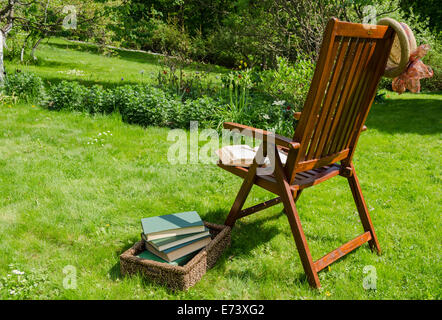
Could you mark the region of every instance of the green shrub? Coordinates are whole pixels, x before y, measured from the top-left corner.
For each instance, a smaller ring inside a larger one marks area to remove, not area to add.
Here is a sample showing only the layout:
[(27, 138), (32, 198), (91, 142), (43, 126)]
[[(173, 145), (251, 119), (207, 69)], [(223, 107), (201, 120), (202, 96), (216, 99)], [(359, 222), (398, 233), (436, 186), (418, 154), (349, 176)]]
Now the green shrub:
[(41, 78), (31, 73), (19, 72), (15, 72), (17, 73), (8, 74), (5, 79), (3, 90), (5, 94), (11, 96), (15, 96), (28, 102), (32, 100), (41, 99), (45, 93), (45, 89)]
[[(258, 72), (248, 69), (240, 71), (234, 71), (225, 77), (224, 86), (206, 95), (203, 90), (195, 98), (190, 94), (185, 97), (171, 92), (164, 88), (136, 85), (127, 85), (109, 89), (96, 85), (89, 88), (74, 81), (63, 81), (54, 85), (47, 90), (47, 94), (39, 94), (40, 90), (44, 92), (41, 80), (31, 74), (18, 74), (9, 78), (4, 90), (8, 92), (18, 92), (29, 97), (42, 96), (41, 104), (51, 110), (68, 110), (93, 113), (107, 113), (117, 112), (121, 114), (123, 121), (144, 126), (158, 126), (176, 128), (188, 128), (191, 121), (198, 121), (200, 128), (221, 128), (224, 121), (233, 121), (256, 127), (274, 130), (278, 133), (291, 134), (293, 130), (293, 112), (296, 106), (288, 101), (282, 101), (275, 99), (267, 92), (263, 90), (272, 87), (270, 83), (263, 84), (261, 76), (265, 79), (269, 71)], [(277, 79), (283, 81), (283, 73), (278, 70), (271, 74), (269, 78), (276, 85)], [(293, 68), (283, 67), (290, 70), (287, 74), (295, 72)], [(286, 87), (284, 93), (289, 91)]]
[(151, 21), (155, 26), (152, 31), (151, 36), (147, 41), (148, 47), (156, 52), (160, 52), (173, 55), (180, 54), (188, 55), (191, 45), (191, 41), (187, 33), (180, 30), (178, 25), (174, 23), (165, 23), (160, 20), (155, 19), (151, 19)]
[(298, 111), (302, 109), (305, 100), (309, 90), (315, 67), (315, 64), (307, 57), (301, 58), (295, 63), (289, 62), (286, 58), (278, 57), (277, 59), (278, 63), (276, 69), (255, 72), (254, 76), (256, 79), (258, 90), (268, 94), (278, 100), (283, 100), (289, 103), (291, 107)]
[[(176, 128), (189, 128), (190, 121), (198, 121), (200, 128), (214, 128), (221, 129), (223, 121), (233, 121), (256, 127), (269, 129), (284, 134), (291, 134), (293, 130), (293, 111), (295, 107), (291, 102), (274, 99), (268, 93), (257, 90), (271, 85), (255, 82), (258, 73), (247, 70), (232, 72), (224, 78), (224, 87), (210, 96), (202, 93), (194, 99), (190, 94), (183, 102), (183, 96), (172, 93), (165, 89), (150, 86), (132, 85), (127, 85), (109, 89), (105, 89), (98, 85), (88, 88), (76, 82), (64, 81), (52, 86), (42, 100), (41, 104), (52, 110), (69, 110), (93, 113), (111, 113), (116, 111), (121, 114), (123, 121), (144, 126), (158, 126)], [(22, 84), (26, 82), (19, 79), (37, 79), (36, 83), (42, 86), (39, 78), (31, 75), (15, 75), (8, 83), (6, 87), (8, 91), (21, 92), (23, 88), (28, 89), (30, 98), (34, 96), (33, 85), (27, 87)], [(282, 79), (279, 73), (275, 72), (276, 77), (270, 79)]]
[(114, 91), (111, 89), (103, 89), (100, 85), (95, 85), (88, 89), (85, 89), (85, 93), (83, 99), (83, 104), (84, 110), (93, 113), (98, 113), (109, 114), (117, 110), (116, 108)]
[(188, 100), (183, 104), (182, 108), (181, 127), (188, 128), (190, 121), (198, 121), (201, 127), (217, 127), (222, 118), (220, 112), (219, 102), (208, 96), (204, 96), (194, 100)]
[(83, 104), (84, 110), (85, 110), (91, 113), (103, 113), (105, 108), (105, 91), (101, 86), (95, 85), (87, 90), (86, 91), (84, 96), (83, 99)]
[(172, 98), (159, 88), (148, 86), (144, 88), (144, 96), (142, 96), (144, 109), (144, 120), (146, 123), (146, 125), (150, 125), (165, 126), (167, 123), (167, 111), (171, 109), (170, 100)]
[[(421, 80), (422, 89), (426, 91), (438, 91), (442, 90), (442, 42), (440, 39), (433, 42), (431, 49), (423, 60), (424, 63), (429, 66), (433, 69), (434, 74), (432, 78), (426, 79)], [(442, 34), (440, 37), (442, 38)]]
[(136, 106), (140, 104), (139, 97), (133, 86), (126, 85), (119, 87), (115, 88), (113, 92), (113, 100), (115, 105), (117, 109), (122, 115), (124, 120), (126, 121), (126, 115), (128, 115), (131, 109), (135, 108)]
[(55, 110), (59, 110), (63, 109), (81, 111), (89, 111), (84, 103), (84, 98), (87, 93), (87, 88), (74, 81), (65, 81), (65, 80), (50, 88), (47, 104), (48, 109)]
[(124, 121), (145, 126), (163, 126), (167, 125), (167, 119), (168, 111), (171, 107), (170, 98), (165, 92), (160, 89), (148, 86), (143, 87), (141, 86), (126, 86), (115, 89), (115, 100)]

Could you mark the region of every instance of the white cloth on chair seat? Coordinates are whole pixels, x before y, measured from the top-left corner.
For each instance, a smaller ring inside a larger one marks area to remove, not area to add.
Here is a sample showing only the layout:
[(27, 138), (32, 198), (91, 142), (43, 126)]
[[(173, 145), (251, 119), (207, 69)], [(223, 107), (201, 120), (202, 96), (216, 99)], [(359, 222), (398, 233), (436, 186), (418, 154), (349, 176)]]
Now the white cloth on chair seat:
[[(253, 161), (258, 150), (259, 146), (253, 148), (247, 145), (232, 145), (230, 146), (226, 146), (216, 151), (216, 155), (217, 154), (222, 164), (230, 166), (234, 166), (249, 167), (253, 164)], [(280, 150), (278, 150), (281, 161), (284, 166), (287, 159), (287, 154)], [(270, 159), (266, 156), (263, 166), (267, 166), (270, 165)]]

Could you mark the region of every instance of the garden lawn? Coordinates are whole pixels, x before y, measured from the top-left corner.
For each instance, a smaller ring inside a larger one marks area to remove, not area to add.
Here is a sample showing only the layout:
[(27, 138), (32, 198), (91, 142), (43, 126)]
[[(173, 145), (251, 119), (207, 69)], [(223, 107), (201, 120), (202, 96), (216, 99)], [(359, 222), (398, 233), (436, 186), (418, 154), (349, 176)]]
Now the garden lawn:
[[(137, 276), (125, 278), (119, 274), (119, 255), (140, 238), (140, 218), (196, 209), (205, 220), (217, 223), (223, 223), (242, 181), (213, 165), (172, 165), (167, 162), (167, 151), (172, 142), (167, 141), (168, 128), (143, 128), (123, 123), (117, 115), (97, 116), (64, 112), (50, 112), (37, 106), (23, 105), (0, 105), (0, 275), (0, 298), (63, 299), (442, 299), (441, 228), (441, 94), (397, 95), (389, 92), (386, 103), (374, 105), (367, 122), (368, 131), (362, 134), (355, 158), (355, 165), (383, 252), (381, 256), (376, 256), (366, 244), (319, 274), (322, 285), (321, 290), (311, 290), (308, 284), (285, 216), (280, 205), (239, 221), (232, 233), (232, 244), (215, 267), (187, 292), (175, 292)], [(303, 193), (297, 205), (314, 260), (363, 232), (346, 180), (342, 178), (335, 178)], [(271, 195), (255, 186), (246, 205), (270, 199)], [(376, 272), (376, 290), (364, 290), (363, 285), (367, 268)], [(72, 270), (76, 270), (76, 289), (65, 289), (62, 283), (72, 286)], [(27, 282), (17, 282), (18, 278), (26, 278)]]
[[(6, 61), (6, 71), (11, 73), (17, 70), (34, 73), (42, 78), (46, 82), (57, 83), (63, 80), (74, 80), (86, 85), (98, 84), (107, 87), (125, 84), (152, 84), (157, 83), (158, 71), (170, 70), (164, 65), (162, 56), (143, 52), (137, 52), (114, 49), (112, 55), (104, 55), (99, 53), (99, 49), (96, 45), (71, 42), (61, 38), (51, 38), (41, 42), (36, 53), (37, 63), (21, 65), (19, 61)], [(229, 71), (225, 68), (215, 65), (192, 63), (184, 68), (185, 73), (189, 73), (205, 71), (209, 73), (208, 80), (217, 82), (215, 76)]]

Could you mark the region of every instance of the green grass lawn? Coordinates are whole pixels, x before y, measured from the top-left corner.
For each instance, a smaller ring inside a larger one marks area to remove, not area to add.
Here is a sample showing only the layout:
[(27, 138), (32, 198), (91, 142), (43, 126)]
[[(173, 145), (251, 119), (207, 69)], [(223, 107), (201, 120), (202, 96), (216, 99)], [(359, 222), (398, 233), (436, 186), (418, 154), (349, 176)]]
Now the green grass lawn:
[[(100, 84), (106, 87), (125, 84), (156, 83), (158, 72), (165, 69), (162, 63), (163, 58), (161, 56), (142, 52), (135, 52), (120, 50), (113, 50), (117, 55), (109, 57), (98, 53), (98, 48), (93, 45), (75, 43), (59, 38), (51, 38), (48, 40), (43, 41), (36, 52), (36, 56), (38, 59), (36, 64), (20, 64), (18, 60), (10, 61), (6, 61), (6, 71), (13, 72), (17, 69), (34, 73), (41, 77), (46, 81), (53, 83), (59, 82), (63, 80), (75, 80), (85, 85)], [(189, 73), (205, 71), (209, 72), (208, 79), (216, 82), (215, 76), (229, 71), (225, 68), (214, 65), (192, 63), (184, 69), (185, 73)]]
[[(118, 116), (93, 116), (75, 113), (53, 112), (26, 104), (0, 107), (0, 283), (8, 285), (0, 288), (0, 298), (101, 299), (441, 299), (441, 165), (441, 94), (406, 94), (399, 96), (390, 93), (385, 103), (374, 105), (367, 122), (368, 129), (361, 137), (355, 159), (355, 164), (383, 252), (382, 256), (377, 256), (365, 245), (332, 265), (330, 269), (320, 272), (321, 290), (313, 290), (309, 287), (285, 216), (280, 205), (239, 221), (232, 234), (232, 245), (215, 266), (188, 292), (176, 292), (138, 277), (123, 278), (119, 272), (119, 255), (140, 238), (140, 218), (195, 209), (207, 221), (223, 223), (242, 181), (213, 165), (172, 165), (167, 162), (167, 151), (172, 142), (167, 141), (168, 129), (139, 127), (123, 123)], [(303, 192), (297, 205), (314, 260), (361, 233), (362, 229), (346, 179), (336, 178)], [(363, 289), (364, 270), (365, 266), (375, 266), (378, 290)], [(62, 270), (70, 265), (76, 268), (77, 289), (65, 289), (62, 284), (66, 276)], [(269, 199), (272, 195), (255, 186), (246, 205)], [(100, 144), (87, 144), (101, 132), (108, 133)], [(28, 280), (12, 287), (19, 276)], [(15, 275), (12, 270), (24, 271), (25, 275)]]

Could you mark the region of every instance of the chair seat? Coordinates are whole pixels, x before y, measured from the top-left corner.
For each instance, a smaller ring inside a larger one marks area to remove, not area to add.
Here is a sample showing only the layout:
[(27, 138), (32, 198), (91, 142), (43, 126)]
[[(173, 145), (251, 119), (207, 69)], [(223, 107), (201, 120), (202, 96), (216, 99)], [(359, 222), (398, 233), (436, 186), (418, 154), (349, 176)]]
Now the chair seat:
[[(297, 173), (294, 182), (290, 187), (294, 191), (299, 190), (316, 185), (329, 179), (339, 174), (340, 170), (340, 165), (336, 163), (335, 164)], [(255, 184), (267, 190), (276, 194), (279, 194), (279, 189), (275, 177), (272, 175), (267, 175), (263, 176), (256, 176)], [(248, 173), (248, 168), (244, 167), (234, 166), (226, 166), (219, 162), (218, 166), (225, 170), (230, 172), (242, 178), (246, 177)]]

